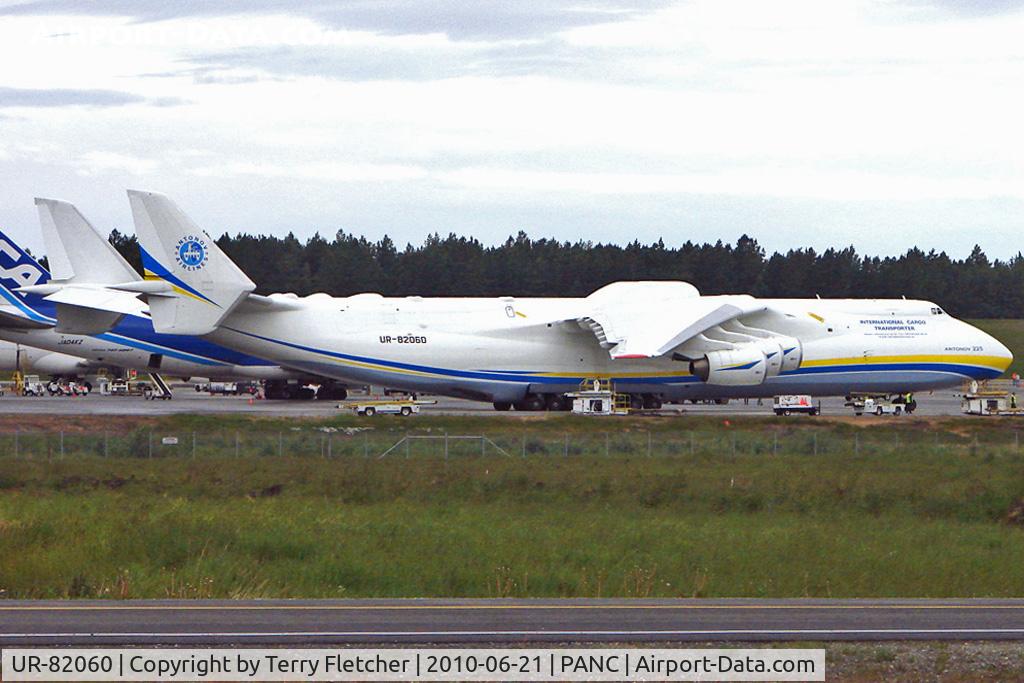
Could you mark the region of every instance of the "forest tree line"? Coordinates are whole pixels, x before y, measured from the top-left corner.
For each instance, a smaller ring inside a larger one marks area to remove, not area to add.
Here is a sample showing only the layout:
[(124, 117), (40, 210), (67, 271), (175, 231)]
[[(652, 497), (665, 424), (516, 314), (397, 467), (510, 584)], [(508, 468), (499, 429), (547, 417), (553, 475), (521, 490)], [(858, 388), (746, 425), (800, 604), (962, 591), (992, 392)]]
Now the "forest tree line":
[[(471, 237), (430, 235), (422, 245), (398, 248), (388, 236), (375, 242), (340, 231), (329, 241), (318, 234), (303, 242), (291, 234), (285, 237), (223, 234), (216, 243), (251, 277), (259, 293), (292, 292), (302, 295), (318, 292), (341, 296), (362, 292), (378, 292), (387, 296), (584, 296), (616, 280), (684, 280), (696, 286), (702, 294), (747, 293), (762, 297), (885, 298), (919, 298), (936, 302), (955, 316), (967, 318), (1024, 318), (1024, 258), (1020, 253), (1006, 261), (989, 259), (977, 245), (965, 259), (953, 259), (945, 253), (914, 248), (896, 257), (861, 256), (851, 247), (818, 252), (808, 247), (770, 255), (753, 239), (744, 235), (735, 244), (686, 242), (678, 247), (666, 246), (662, 240), (647, 245), (635, 241), (625, 246), (531, 238), (523, 232), (493, 247)], [(141, 272), (140, 261), (135, 237), (113, 231), (109, 241)]]

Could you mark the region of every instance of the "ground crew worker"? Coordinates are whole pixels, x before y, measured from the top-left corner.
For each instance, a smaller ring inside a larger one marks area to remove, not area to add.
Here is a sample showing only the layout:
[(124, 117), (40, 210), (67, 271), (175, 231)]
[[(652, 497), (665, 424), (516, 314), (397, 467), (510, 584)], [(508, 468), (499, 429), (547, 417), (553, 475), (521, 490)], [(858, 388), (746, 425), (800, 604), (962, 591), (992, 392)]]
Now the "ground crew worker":
[(1016, 394), (1012, 393), (1010, 397), (1010, 408), (1012, 409), (1016, 409), (1017, 407), (1017, 401)]

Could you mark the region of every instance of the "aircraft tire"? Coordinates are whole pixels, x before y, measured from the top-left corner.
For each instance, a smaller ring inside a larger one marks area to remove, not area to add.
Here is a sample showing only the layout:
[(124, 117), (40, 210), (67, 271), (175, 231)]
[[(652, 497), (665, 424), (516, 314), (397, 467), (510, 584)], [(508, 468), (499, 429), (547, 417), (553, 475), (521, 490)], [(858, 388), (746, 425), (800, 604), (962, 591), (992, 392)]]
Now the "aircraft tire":
[(512, 407), (512, 403), (505, 401), (495, 401), (493, 404), (494, 409), (500, 412), (509, 411)]
[(565, 411), (567, 401), (565, 396), (561, 394), (547, 394), (545, 401), (545, 409), (549, 411)]
[(316, 394), (317, 400), (322, 400), (341, 401), (347, 399), (347, 388), (333, 383), (322, 384)]
[(517, 411), (539, 411), (544, 410), (545, 403), (543, 398), (541, 396), (534, 394), (528, 394), (524, 399), (513, 404)]

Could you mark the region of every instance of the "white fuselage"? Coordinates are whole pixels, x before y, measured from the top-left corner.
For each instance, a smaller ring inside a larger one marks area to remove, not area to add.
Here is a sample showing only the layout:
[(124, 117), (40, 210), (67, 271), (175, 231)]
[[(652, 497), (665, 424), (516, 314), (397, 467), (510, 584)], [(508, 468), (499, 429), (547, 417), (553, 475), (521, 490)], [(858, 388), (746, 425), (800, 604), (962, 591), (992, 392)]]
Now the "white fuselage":
[(41, 327), (6, 326), (0, 321), (0, 340), (49, 352), (49, 357), (40, 356), (40, 372), (59, 375), (72, 375), (92, 369), (116, 367), (146, 372), (158, 372), (179, 377), (197, 377), (235, 379), (288, 379), (302, 374), (231, 349), (219, 349), (205, 340), (189, 337), (155, 334), (142, 302), (137, 302), (138, 314), (125, 316), (112, 331), (93, 335), (59, 333), (53, 326), (57, 323), (54, 307), (36, 296), (23, 297), (1, 290), (5, 300), (0, 301), (0, 311), (10, 318), (20, 317), (45, 326)]
[(519, 401), (528, 393), (558, 393), (577, 389), (585, 378), (611, 378), (619, 392), (657, 394), (668, 400), (726, 397), (756, 397), (787, 393), (842, 395), (857, 391), (904, 392), (955, 385), (964, 380), (999, 376), (1013, 358), (1005, 346), (980, 330), (944, 314), (934, 303), (910, 300), (763, 300), (767, 310), (744, 317), (744, 324), (800, 339), (803, 357), (798, 367), (756, 384), (741, 386), (710, 385), (691, 375), (688, 362), (667, 356), (641, 359), (612, 359), (591, 331), (576, 322), (581, 306), (580, 299), (530, 298), (390, 298), (365, 294), (342, 298), (318, 295), (302, 298), (274, 295), (294, 309), (261, 311), (246, 307), (229, 315), (209, 340), (295, 368), (345, 381), (492, 401)]
[(50, 351), (0, 340), (0, 371), (7, 372), (19, 371), (47, 375), (71, 375), (84, 373), (90, 365), (85, 359), (63, 353)]

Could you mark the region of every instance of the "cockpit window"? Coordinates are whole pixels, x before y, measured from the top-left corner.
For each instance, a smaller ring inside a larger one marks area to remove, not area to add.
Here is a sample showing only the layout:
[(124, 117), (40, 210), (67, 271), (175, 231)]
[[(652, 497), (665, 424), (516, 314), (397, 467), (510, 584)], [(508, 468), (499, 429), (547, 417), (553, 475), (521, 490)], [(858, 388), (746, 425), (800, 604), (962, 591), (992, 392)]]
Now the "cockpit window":
[(945, 313), (944, 312), (941, 308), (937, 307), (932, 307), (931, 310), (931, 314), (934, 315), (942, 315)]

